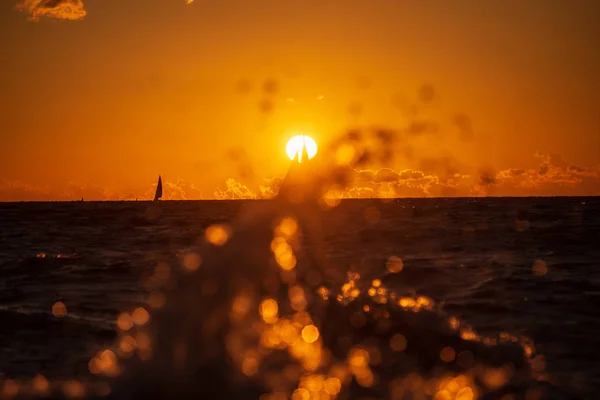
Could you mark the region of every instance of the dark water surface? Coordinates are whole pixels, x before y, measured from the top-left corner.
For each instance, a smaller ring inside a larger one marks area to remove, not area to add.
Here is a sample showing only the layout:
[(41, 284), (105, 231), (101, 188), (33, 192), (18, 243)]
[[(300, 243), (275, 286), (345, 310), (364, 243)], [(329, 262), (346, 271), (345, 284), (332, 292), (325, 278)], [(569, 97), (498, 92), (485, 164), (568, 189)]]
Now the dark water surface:
[[(600, 386), (600, 198), (491, 198), (487, 199), (407, 199), (384, 202), (377, 200), (347, 200), (316, 218), (317, 232), (306, 240), (303, 246), (318, 246), (334, 281), (350, 270), (358, 272), (366, 283), (380, 277), (384, 286), (399, 296), (428, 296), (439, 310), (469, 323), (480, 335), (507, 333), (529, 337), (534, 342), (535, 370), (541, 371), (565, 398), (593, 398)], [(157, 205), (145, 202), (0, 203), (0, 379), (25, 380), (41, 373), (50, 380), (89, 379), (88, 361), (100, 350), (109, 347), (117, 338), (116, 320), (119, 314), (146, 304), (150, 291), (144, 283), (161, 261), (174, 265), (186, 250), (203, 244), (206, 227), (219, 223), (230, 224), (253, 207), (260, 209), (259, 201), (167, 201)], [(386, 260), (392, 255), (403, 260), (403, 271), (391, 274), (386, 269)], [(60, 300), (69, 310), (64, 318), (54, 317), (51, 307)], [(322, 334), (330, 327), (322, 320)], [(382, 394), (370, 398), (390, 398)]]

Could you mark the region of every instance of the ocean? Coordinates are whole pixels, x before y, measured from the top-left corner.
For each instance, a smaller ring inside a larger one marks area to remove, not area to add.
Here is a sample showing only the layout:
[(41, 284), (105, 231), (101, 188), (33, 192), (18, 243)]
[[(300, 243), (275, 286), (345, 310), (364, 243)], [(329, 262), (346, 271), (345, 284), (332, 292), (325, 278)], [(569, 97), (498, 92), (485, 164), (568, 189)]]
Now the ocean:
[(345, 200), (312, 208), (281, 208), (273, 201), (205, 201), (0, 203), (0, 398), (43, 396), (128, 398), (351, 399), (563, 399), (596, 398), (600, 385), (600, 198), (557, 198), (470, 198)]

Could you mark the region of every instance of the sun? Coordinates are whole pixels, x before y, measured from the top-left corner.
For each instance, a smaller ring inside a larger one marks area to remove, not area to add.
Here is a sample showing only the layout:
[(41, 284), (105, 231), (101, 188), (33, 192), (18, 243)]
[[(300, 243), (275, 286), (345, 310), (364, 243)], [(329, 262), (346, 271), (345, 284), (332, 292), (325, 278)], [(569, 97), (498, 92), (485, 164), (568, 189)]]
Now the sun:
[(315, 141), (311, 137), (304, 135), (298, 135), (291, 138), (287, 143), (286, 148), (286, 152), (289, 158), (293, 160), (297, 157), (298, 161), (302, 162), (303, 149), (305, 148), (309, 159), (311, 159), (316, 155), (317, 151), (317, 145)]

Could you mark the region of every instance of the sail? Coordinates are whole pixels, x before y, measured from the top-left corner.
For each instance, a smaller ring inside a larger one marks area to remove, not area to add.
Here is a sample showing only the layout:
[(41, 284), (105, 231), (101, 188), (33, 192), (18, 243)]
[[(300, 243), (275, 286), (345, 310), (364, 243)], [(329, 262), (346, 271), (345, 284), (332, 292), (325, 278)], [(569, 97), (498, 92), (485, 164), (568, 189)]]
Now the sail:
[(309, 159), (306, 143), (306, 138), (307, 137), (303, 136), (303, 141), (302, 145), (301, 152), (298, 156), (298, 162), (300, 163), (304, 161), (304, 162), (308, 162), (310, 158)]
[(162, 196), (162, 182), (160, 174), (159, 176), (157, 186), (155, 194), (154, 201), (158, 201)]

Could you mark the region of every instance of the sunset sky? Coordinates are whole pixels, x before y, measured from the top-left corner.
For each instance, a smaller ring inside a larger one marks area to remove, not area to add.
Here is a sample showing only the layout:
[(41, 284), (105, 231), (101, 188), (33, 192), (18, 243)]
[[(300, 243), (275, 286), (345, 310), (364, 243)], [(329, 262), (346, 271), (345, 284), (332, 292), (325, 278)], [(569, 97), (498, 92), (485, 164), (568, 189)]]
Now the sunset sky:
[[(386, 165), (373, 165), (356, 172), (355, 188), (347, 188), (349, 194), (376, 193), (398, 196), (477, 195), (600, 195), (600, 0), (370, 0), (4, 0), (0, 2), (0, 201), (151, 198), (158, 174), (163, 175), (166, 199), (266, 196), (270, 184), (285, 174), (289, 161), (285, 153), (285, 142), (296, 133), (310, 134), (322, 148), (349, 128), (378, 126), (405, 132), (406, 139)], [(413, 133), (406, 127), (417, 121), (434, 121), (435, 130)]]

